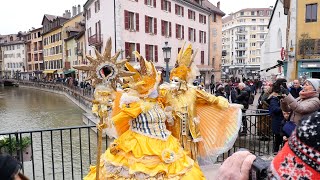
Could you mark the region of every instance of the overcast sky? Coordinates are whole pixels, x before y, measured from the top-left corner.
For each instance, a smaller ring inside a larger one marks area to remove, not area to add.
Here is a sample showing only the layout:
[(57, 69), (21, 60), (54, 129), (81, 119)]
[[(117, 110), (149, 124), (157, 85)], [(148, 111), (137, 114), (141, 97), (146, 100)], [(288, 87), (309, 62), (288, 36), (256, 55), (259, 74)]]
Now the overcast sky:
[[(86, 0), (1, 0), (0, 21), (0, 34), (5, 34), (16, 33), (19, 31), (27, 31), (33, 27), (37, 28), (41, 26), (41, 22), (44, 14), (58, 15), (62, 16), (63, 12), (67, 9), (71, 10), (72, 6), (80, 4), (82, 7)], [(276, 0), (221, 0), (221, 9), (227, 14), (237, 11), (244, 8), (248, 8), (259, 7), (259, 8), (264, 7), (274, 6)], [(218, 1), (219, 0), (210, 0), (215, 6)], [(100, 0), (103, 1), (110, 1), (108, 0)]]

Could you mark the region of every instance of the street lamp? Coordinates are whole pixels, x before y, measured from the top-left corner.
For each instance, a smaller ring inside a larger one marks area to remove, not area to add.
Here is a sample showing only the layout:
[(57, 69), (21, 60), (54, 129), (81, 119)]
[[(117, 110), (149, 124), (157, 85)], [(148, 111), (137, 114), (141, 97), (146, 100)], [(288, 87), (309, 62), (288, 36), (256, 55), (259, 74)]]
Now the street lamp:
[(166, 82), (169, 82), (169, 63), (171, 56), (171, 47), (168, 46), (168, 42), (165, 42), (165, 47), (162, 48), (163, 52), (164, 61), (166, 62)]

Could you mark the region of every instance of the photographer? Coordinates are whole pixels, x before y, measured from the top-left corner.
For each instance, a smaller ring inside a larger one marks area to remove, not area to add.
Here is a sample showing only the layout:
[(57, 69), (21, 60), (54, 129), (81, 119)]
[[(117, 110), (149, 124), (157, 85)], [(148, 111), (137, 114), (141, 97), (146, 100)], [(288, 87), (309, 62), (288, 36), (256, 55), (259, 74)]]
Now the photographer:
[[(278, 155), (274, 157), (268, 169), (268, 173), (261, 176), (265, 176), (268, 175), (268, 179), (312, 179), (320, 179), (320, 175), (319, 171), (320, 165), (316, 155), (320, 153), (320, 133), (313, 133), (316, 132), (320, 132), (320, 126), (319, 122), (320, 112), (316, 112), (308, 116), (304, 116), (294, 132)], [(226, 159), (220, 168), (218, 174), (218, 180), (227, 180), (236, 179), (243, 180), (254, 179), (254, 176), (250, 176), (253, 167), (255, 156), (247, 151), (240, 151), (235, 153), (230, 157)], [(259, 178), (264, 180), (265, 178)]]
[(319, 79), (307, 79), (304, 84), (303, 87), (302, 91), (300, 91), (299, 96), (296, 100), (291, 94), (285, 95), (286, 94), (281, 95), (284, 97), (281, 101), (281, 108), (282, 110), (287, 112), (292, 111), (292, 115), (290, 119), (292, 121), (296, 123), (297, 124), (302, 117), (302, 116), (311, 114), (312, 113), (318, 110), (320, 107), (319, 93), (320, 81)]

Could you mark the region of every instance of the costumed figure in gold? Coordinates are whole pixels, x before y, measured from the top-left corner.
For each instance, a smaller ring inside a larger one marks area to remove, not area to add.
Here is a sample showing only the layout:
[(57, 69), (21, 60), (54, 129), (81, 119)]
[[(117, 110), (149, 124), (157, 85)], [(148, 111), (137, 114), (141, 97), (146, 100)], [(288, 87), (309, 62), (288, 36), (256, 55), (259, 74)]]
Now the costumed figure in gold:
[[(160, 81), (160, 76), (157, 72), (154, 65), (150, 62), (146, 61), (137, 53), (136, 54), (140, 63), (140, 70), (136, 70), (128, 63), (124, 64), (130, 73), (135, 73), (132, 77), (126, 78), (129, 86), (122, 94), (114, 97), (113, 104), (111, 123), (115, 130), (117, 138), (101, 156), (98, 166), (91, 166), (89, 174), (84, 178), (85, 180), (106, 179), (171, 179), (175, 180), (182, 179), (205, 179), (197, 163), (188, 156), (186, 151), (184, 151), (177, 139), (172, 136), (170, 131), (167, 130), (165, 122), (168, 118), (165, 113), (161, 104), (158, 100), (157, 88)], [(96, 179), (97, 171), (99, 176)]]
[(226, 99), (222, 97), (217, 97), (206, 92), (196, 87), (191, 85), (197, 75), (197, 67), (193, 65), (195, 54), (192, 54), (192, 46), (190, 45), (184, 50), (183, 46), (178, 55), (175, 68), (171, 70), (170, 77), (170, 84), (164, 84), (160, 86), (160, 94), (159, 99), (164, 104), (166, 113), (168, 117), (172, 117), (168, 124), (169, 124), (168, 128), (172, 133), (173, 136), (177, 138), (184, 148), (194, 160), (201, 158), (210, 158), (211, 161), (217, 157), (220, 154), (225, 152), (231, 148), (236, 140), (241, 123), (241, 111), (239, 105), (230, 105)]

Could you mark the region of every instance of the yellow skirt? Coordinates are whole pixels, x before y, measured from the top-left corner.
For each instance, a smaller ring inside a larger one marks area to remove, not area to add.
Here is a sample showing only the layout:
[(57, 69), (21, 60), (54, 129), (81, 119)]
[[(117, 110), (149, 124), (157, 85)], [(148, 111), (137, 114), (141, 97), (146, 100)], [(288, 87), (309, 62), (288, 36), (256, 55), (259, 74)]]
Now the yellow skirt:
[[(172, 180), (179, 179), (196, 180), (205, 179), (204, 175), (197, 164), (188, 156), (186, 151), (183, 150), (177, 139), (170, 135), (166, 141), (165, 141), (148, 137), (128, 130), (117, 139), (114, 142), (112, 146), (107, 149), (105, 153), (101, 156), (100, 171), (100, 175), (99, 179), (140, 179), (168, 179)], [(89, 174), (83, 180), (95, 180), (96, 176), (96, 167), (91, 165)]]

